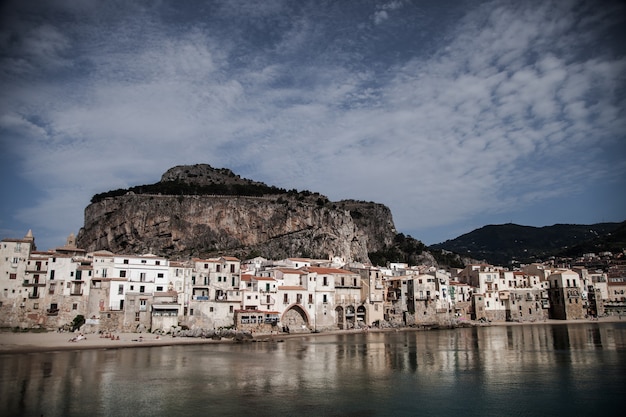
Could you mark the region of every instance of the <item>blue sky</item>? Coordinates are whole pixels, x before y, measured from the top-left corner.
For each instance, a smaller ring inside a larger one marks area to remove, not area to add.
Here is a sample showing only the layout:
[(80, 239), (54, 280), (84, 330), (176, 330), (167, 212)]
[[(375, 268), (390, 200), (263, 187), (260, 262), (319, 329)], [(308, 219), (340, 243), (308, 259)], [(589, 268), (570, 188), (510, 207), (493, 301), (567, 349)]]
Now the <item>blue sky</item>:
[(93, 194), (157, 181), (170, 166), (203, 162), (273, 186), (321, 192), (333, 200), (349, 198), (383, 203), (391, 208), (397, 229), (428, 244), (442, 242), (487, 224), (514, 223), (535, 226), (569, 223), (585, 224), (626, 220), (626, 24), (626, 6), (621, 1), (446, 1), (412, 0), (373, 1), (239, 0), (209, 1), (95, 1), (49, 0), (45, 2), (4, 1), (0, 7), (0, 237), (21, 237), (32, 228), (40, 250), (60, 246), (83, 225), (83, 212)]

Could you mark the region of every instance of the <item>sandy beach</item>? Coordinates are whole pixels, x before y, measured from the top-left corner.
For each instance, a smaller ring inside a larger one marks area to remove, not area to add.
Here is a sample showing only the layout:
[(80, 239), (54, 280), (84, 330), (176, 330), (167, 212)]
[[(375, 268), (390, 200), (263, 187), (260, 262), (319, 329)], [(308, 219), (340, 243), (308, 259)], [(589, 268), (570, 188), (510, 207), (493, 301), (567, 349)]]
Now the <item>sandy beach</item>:
[(28, 353), (91, 349), (110, 349), (163, 346), (190, 344), (233, 343), (230, 339), (215, 340), (200, 338), (161, 336), (144, 333), (115, 333), (116, 339), (102, 338), (97, 334), (86, 334), (86, 339), (73, 342), (69, 340), (77, 335), (73, 333), (59, 333), (55, 332), (27, 333), (0, 332), (0, 354)]
[[(110, 349), (180, 345), (190, 345), (224, 343), (237, 343), (231, 339), (216, 340), (203, 338), (162, 336), (148, 333), (114, 333), (115, 339), (101, 337), (97, 334), (86, 334), (86, 339), (77, 341), (69, 340), (79, 334), (73, 333), (43, 332), (37, 333), (0, 332), (0, 354), (12, 354), (92, 349)], [(546, 324), (567, 324), (621, 322), (620, 317), (611, 316), (592, 320), (588, 319), (580, 320), (548, 320), (544, 322), (525, 323), (503, 322), (489, 323), (485, 326), (528, 326)], [(362, 332), (364, 330), (338, 330), (330, 332), (268, 335), (269, 334), (257, 334), (252, 341), (265, 341), (271, 338), (278, 340), (297, 337), (305, 337), (334, 334)], [(370, 329), (369, 332), (400, 331), (420, 331), (415, 328), (392, 328), (388, 329)]]

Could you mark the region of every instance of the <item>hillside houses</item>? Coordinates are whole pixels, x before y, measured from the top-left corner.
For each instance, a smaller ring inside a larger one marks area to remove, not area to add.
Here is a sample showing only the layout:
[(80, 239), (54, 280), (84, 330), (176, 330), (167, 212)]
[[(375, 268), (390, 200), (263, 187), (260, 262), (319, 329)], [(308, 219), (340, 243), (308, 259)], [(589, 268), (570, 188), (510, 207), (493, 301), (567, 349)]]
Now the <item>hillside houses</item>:
[(115, 332), (156, 331), (167, 332), (179, 327), (207, 329), (234, 328), (260, 333), (281, 332), (309, 332), (365, 328), (373, 326), (454, 326), (470, 320), (532, 322), (553, 319), (579, 319), (591, 315), (626, 311), (626, 281), (622, 269), (615, 267), (609, 274), (580, 267), (569, 269), (534, 263), (514, 272), (502, 267), (484, 264), (468, 265), (464, 269), (446, 271), (424, 266), (411, 266), (401, 263), (377, 266), (343, 262), (339, 259), (290, 258), (282, 260), (253, 259), (244, 261), (230, 256), (176, 262), (153, 254), (125, 255), (102, 251), (88, 253), (77, 247), (73, 236), (68, 237), (67, 244), (52, 251), (37, 251), (34, 237), (30, 231), (22, 239), (3, 239), (0, 243), (0, 326), (6, 328), (36, 328), (59, 329), (81, 315), (86, 319), (87, 331)]

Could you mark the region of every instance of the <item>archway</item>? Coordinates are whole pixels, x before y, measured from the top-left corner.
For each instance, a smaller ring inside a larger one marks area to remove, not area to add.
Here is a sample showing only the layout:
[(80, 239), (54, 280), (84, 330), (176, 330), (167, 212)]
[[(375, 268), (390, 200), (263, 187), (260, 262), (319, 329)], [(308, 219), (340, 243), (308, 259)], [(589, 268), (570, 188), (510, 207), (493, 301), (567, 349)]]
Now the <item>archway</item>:
[(296, 304), (288, 308), (283, 315), (281, 321), (283, 326), (289, 329), (289, 332), (295, 332), (308, 331), (310, 322), (307, 314), (300, 305)]
[(367, 326), (366, 307), (363, 305), (361, 305), (357, 307), (356, 314), (356, 323), (359, 327), (363, 327)]
[(337, 328), (340, 330), (345, 330), (345, 316), (343, 307), (339, 306), (335, 308), (337, 324)]
[(350, 329), (355, 328), (355, 323), (356, 319), (355, 310), (354, 306), (351, 305), (346, 307), (345, 314), (345, 322), (346, 329)]

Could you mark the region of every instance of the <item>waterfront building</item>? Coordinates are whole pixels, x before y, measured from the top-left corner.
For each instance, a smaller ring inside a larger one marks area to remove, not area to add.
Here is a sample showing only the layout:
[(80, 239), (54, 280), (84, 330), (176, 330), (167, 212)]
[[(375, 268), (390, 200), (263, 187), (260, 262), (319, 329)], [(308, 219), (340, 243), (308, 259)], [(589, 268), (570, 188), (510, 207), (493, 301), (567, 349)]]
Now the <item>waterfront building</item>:
[(626, 310), (626, 277), (624, 263), (617, 257), (607, 272), (589, 270), (582, 266), (555, 270), (551, 265), (533, 264), (512, 271), (498, 266), (478, 264), (456, 271), (454, 280), (449, 272), (423, 265), (414, 267), (401, 262), (378, 267), (356, 263), (346, 265), (338, 258), (327, 259), (291, 258), (273, 261), (258, 257), (243, 263), (237, 258), (226, 256), (175, 262), (156, 255), (124, 255), (103, 251), (88, 252), (76, 247), (74, 235), (70, 235), (65, 245), (46, 252), (37, 252), (33, 235), (30, 230), (22, 239), (3, 239), (0, 243), (0, 326), (10, 327), (59, 329), (83, 315), (90, 331), (170, 331), (175, 328), (212, 329), (235, 327), (253, 332), (280, 331), (303, 332), (362, 328), (388, 322), (394, 325), (448, 325), (463, 319), (484, 319), (492, 321), (539, 321), (547, 318), (572, 319), (605, 313), (618, 314)]
[(578, 273), (566, 269), (556, 270), (547, 278), (550, 285), (548, 290), (550, 301), (550, 317), (552, 318), (565, 320), (580, 319), (586, 316), (586, 312), (583, 305), (580, 286), (581, 280)]

